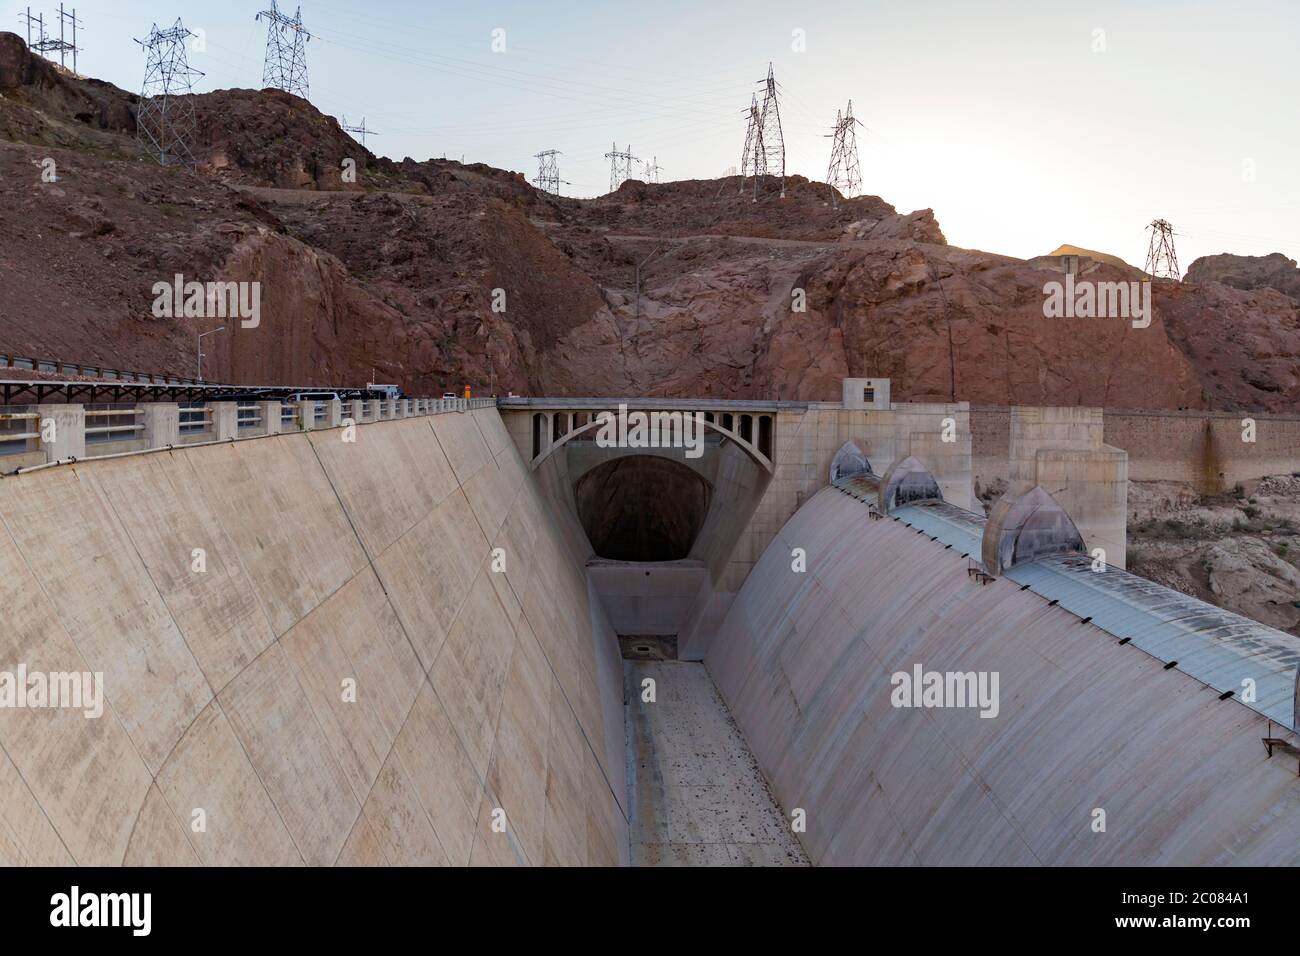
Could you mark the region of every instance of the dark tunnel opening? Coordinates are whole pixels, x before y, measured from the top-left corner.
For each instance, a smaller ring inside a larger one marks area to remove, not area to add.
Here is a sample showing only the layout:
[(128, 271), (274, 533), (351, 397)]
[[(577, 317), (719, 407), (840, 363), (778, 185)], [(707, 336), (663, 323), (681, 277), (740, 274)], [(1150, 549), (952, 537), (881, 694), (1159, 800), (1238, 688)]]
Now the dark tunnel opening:
[(643, 454), (614, 459), (591, 469), (576, 482), (574, 490), (579, 517), (595, 553), (604, 559), (638, 562), (670, 561), (687, 558), (708, 514), (712, 491), (708, 481), (688, 466), (670, 459)]

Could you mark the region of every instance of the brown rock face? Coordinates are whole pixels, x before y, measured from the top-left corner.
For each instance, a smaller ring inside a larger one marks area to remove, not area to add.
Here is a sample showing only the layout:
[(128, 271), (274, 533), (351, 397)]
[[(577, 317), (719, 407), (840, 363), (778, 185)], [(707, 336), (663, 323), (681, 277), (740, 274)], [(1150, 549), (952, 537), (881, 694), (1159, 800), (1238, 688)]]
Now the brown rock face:
[(1274, 253), (1266, 256), (1241, 256), (1226, 254), (1201, 257), (1192, 262), (1184, 278), (1185, 282), (1199, 284), (1217, 282), (1245, 291), (1272, 289), (1300, 301), (1300, 271), (1296, 261), (1280, 253)]
[[(0, 173), (7, 189), (0, 210), (0, 351), (181, 375), (193, 372), (194, 336), (222, 320), (158, 320), (150, 312), (153, 284), (174, 278), (260, 282), (262, 305), (259, 328), (236, 327), (205, 341), (206, 377), (251, 383), (360, 384), (376, 376), (426, 394), (455, 388), (558, 395), (625, 394), (836, 399), (844, 375), (889, 375), (900, 400), (1293, 410), (1300, 404), (1300, 300), (1294, 296), (1295, 263), (1282, 257), (1198, 259), (1185, 283), (1155, 283), (1155, 318), (1145, 330), (1119, 319), (1050, 319), (1043, 317), (1044, 283), (1062, 278), (1050, 256), (1036, 264), (948, 246), (931, 210), (901, 213), (878, 197), (838, 198), (828, 186), (791, 175), (784, 185), (727, 179), (656, 184), (629, 181), (611, 195), (582, 201), (540, 194), (519, 173), (447, 161), (386, 160), (370, 154), (307, 102), (276, 91), (226, 90), (193, 97), (204, 138), (196, 145), (197, 173), (142, 162), (134, 138), (136, 97), (103, 83), (70, 78), (27, 52), (13, 34), (0, 34)], [(1092, 282), (1130, 279), (1126, 270), (1100, 260), (1086, 275)], [(58, 180), (42, 181), (46, 159), (57, 162)], [(356, 183), (341, 176), (348, 159), (356, 162)]]

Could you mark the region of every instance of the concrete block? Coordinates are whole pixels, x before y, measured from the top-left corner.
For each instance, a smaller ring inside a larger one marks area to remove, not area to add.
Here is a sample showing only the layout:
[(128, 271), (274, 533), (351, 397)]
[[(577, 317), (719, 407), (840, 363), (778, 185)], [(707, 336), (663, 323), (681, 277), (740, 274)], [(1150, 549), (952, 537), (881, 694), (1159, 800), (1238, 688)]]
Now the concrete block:
[(214, 440), (229, 440), (238, 437), (238, 402), (215, 402), (208, 405), (212, 412), (211, 422)]
[(84, 458), (86, 454), (84, 406), (68, 404), (43, 404), (38, 406), (39, 417), (35, 430), (51, 435), (51, 441), (40, 440), (40, 448), (46, 453), (46, 460), (51, 461), (69, 458)]
[(179, 405), (175, 403), (147, 403), (139, 406), (141, 421), (144, 427), (142, 435), (146, 448), (159, 448), (177, 444), (179, 440)]
[(281, 404), (280, 400), (259, 402), (258, 406), (261, 417), (261, 434), (270, 435), (281, 433)]

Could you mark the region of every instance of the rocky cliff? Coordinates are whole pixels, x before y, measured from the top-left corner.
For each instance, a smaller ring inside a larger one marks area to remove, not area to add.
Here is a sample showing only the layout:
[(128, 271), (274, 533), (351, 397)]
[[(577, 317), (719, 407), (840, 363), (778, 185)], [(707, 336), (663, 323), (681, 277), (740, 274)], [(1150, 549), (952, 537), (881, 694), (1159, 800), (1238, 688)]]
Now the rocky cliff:
[[(897, 400), (964, 399), (974, 402), (1288, 410), (1300, 401), (1300, 298), (1279, 254), (1243, 268), (1238, 256), (1197, 260), (1184, 283), (1156, 282), (1154, 320), (1144, 329), (1120, 319), (1048, 319), (1043, 316), (1044, 284), (1061, 278), (1049, 259), (1034, 263), (948, 245), (932, 210), (900, 213), (878, 196), (845, 199), (797, 175), (755, 191), (735, 178), (658, 184), (631, 182), (593, 201), (554, 197), (532, 188), (522, 175), (475, 164), (376, 158), (305, 100), (276, 91), (226, 90), (195, 96), (198, 169), (160, 168), (143, 157), (134, 138), (138, 97), (98, 81), (72, 79), (30, 54), (14, 34), (0, 34), (0, 170), (7, 200), (0, 208), (0, 350), (119, 367), (192, 374), (194, 335), (221, 322), (153, 318), (152, 285), (174, 277), (261, 282), (263, 318), (258, 329), (231, 328), (205, 341), (207, 377), (246, 382), (289, 379), (303, 384), (358, 383), (376, 376), (424, 393), (453, 388), (559, 394), (625, 393), (835, 399), (842, 375), (889, 375)], [(1103, 262), (1087, 278), (1098, 281), (1128, 280), (1128, 271)]]

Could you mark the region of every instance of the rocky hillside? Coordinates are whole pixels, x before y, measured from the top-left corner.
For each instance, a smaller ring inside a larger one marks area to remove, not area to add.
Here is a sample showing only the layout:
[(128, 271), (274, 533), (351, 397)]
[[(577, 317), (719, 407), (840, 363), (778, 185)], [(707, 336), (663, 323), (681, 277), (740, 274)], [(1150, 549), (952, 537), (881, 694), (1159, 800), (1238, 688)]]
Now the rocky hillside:
[[(425, 393), (468, 385), (527, 393), (700, 395), (834, 399), (843, 375), (890, 375), (897, 399), (1284, 410), (1300, 402), (1300, 295), (1284, 278), (1256, 281), (1258, 271), (1194, 265), (1185, 283), (1157, 282), (1153, 324), (1138, 330), (1122, 319), (1044, 319), (1043, 285), (1060, 274), (1016, 259), (949, 246), (931, 210), (901, 214), (878, 196), (841, 200), (826, 185), (795, 177), (752, 193), (735, 178), (658, 184), (628, 182), (612, 195), (583, 201), (540, 194), (521, 175), (476, 164), (377, 158), (304, 100), (276, 91), (226, 90), (196, 96), (198, 170), (162, 169), (141, 156), (134, 137), (138, 97), (100, 82), (69, 79), (29, 53), (14, 34), (0, 34), (0, 171), (7, 201), (0, 206), (0, 350), (123, 367), (192, 373), (194, 336), (222, 321), (152, 317), (153, 285), (174, 278), (261, 282), (261, 325), (253, 330), (235, 324), (205, 341), (207, 378), (355, 384), (377, 376)], [(1088, 278), (1119, 281), (1128, 274), (1104, 262)], [(53, 159), (58, 181), (41, 176)]]
[(1128, 568), (1163, 584), (1291, 633), (1300, 634), (1300, 476), (1285, 475), (1266, 478), (1222, 495), (1201, 496), (1179, 483), (1131, 483)]
[(1183, 281), (1191, 283), (1220, 283), (1245, 291), (1272, 289), (1294, 299), (1300, 299), (1300, 271), (1296, 261), (1280, 253), (1274, 253), (1266, 256), (1240, 256), (1228, 254), (1201, 257), (1192, 262)]

